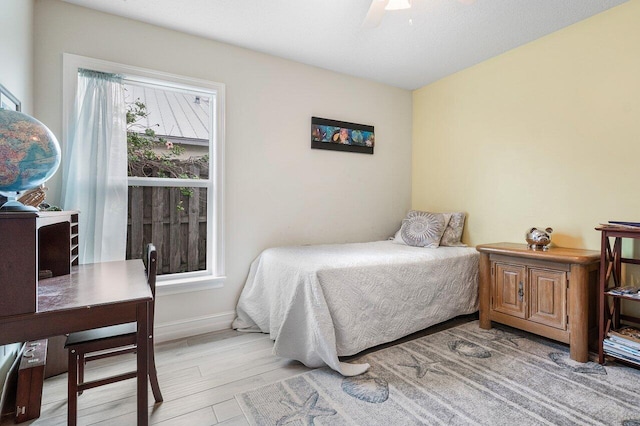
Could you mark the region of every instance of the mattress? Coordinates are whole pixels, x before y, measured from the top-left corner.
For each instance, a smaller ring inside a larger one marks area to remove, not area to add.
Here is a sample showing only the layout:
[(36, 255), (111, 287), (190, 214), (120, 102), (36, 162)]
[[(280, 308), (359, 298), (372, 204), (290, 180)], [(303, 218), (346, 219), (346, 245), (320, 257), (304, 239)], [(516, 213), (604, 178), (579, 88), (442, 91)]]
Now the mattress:
[(394, 340), (456, 316), (476, 312), (478, 305), (478, 265), (479, 255), (474, 248), (460, 247), (418, 248), (386, 241), (366, 243), (283, 247), (267, 249), (253, 262), (237, 306), (237, 315), (232, 327), (242, 331), (262, 331), (275, 340), (274, 353), (279, 356), (298, 360), (310, 367), (328, 366), (346, 376), (361, 374), (369, 368), (368, 364), (352, 364), (340, 362), (339, 357), (353, 355), (371, 347)]

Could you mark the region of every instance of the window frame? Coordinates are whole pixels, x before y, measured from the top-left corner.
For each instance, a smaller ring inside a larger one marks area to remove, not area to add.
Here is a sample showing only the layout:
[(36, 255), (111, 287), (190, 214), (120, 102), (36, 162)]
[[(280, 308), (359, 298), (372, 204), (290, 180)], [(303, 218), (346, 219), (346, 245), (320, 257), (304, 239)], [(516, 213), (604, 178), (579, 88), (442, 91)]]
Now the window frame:
[[(123, 75), (127, 81), (137, 84), (149, 84), (157, 87), (203, 93), (211, 97), (211, 106), (213, 113), (213, 128), (210, 141), (210, 163), (214, 170), (210, 175), (210, 182), (186, 179), (171, 179), (171, 186), (207, 187), (207, 269), (203, 271), (196, 271), (157, 277), (157, 295), (169, 295), (222, 287), (225, 281), (224, 194), (225, 93), (225, 84), (198, 79), (71, 54), (63, 53), (63, 123), (62, 138), (64, 142), (62, 149), (66, 149), (77, 90), (78, 70), (82, 68)], [(168, 186), (166, 179), (128, 177), (129, 186), (139, 179), (142, 186)]]

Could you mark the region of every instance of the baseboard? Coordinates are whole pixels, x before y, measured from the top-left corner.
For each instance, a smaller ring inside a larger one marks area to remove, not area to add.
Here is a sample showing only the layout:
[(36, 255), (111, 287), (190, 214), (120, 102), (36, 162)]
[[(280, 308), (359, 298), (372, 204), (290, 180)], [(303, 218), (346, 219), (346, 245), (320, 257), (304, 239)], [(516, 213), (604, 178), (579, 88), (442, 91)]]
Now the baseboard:
[(155, 323), (154, 339), (156, 343), (168, 341), (197, 335), (231, 328), (231, 324), (235, 316), (235, 310), (218, 314), (193, 318), (179, 321), (164, 323)]

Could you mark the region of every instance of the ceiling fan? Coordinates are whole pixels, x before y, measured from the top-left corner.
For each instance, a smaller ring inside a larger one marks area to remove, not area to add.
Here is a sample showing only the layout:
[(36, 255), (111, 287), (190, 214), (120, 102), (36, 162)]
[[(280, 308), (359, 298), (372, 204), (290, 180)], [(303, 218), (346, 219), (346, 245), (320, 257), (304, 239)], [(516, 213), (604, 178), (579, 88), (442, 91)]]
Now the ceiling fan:
[[(362, 26), (365, 28), (373, 28), (380, 25), (386, 11), (391, 11), (407, 9), (411, 8), (411, 0), (372, 0), (370, 6)], [(475, 2), (475, 0), (456, 0), (459, 2), (465, 4), (471, 4)]]

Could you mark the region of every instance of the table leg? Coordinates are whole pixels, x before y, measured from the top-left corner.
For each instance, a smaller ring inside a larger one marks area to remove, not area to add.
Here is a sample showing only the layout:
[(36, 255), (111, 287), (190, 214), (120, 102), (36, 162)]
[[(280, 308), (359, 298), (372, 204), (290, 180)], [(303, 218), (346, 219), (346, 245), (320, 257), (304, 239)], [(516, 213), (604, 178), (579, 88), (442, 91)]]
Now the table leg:
[(586, 265), (572, 264), (570, 273), (571, 273), (569, 288), (569, 312), (570, 334), (570, 358), (579, 362), (588, 362), (588, 335), (589, 315), (588, 311), (589, 307), (589, 273)]
[(148, 426), (148, 389), (147, 380), (149, 364), (148, 363), (148, 337), (149, 333), (148, 328), (148, 302), (138, 304), (137, 313), (137, 410), (138, 426)]
[(69, 349), (68, 358), (68, 373), (69, 377), (67, 381), (68, 383), (68, 392), (67, 423), (68, 426), (75, 426), (77, 423), (77, 385), (78, 375), (77, 371), (78, 365), (78, 360), (77, 353)]

